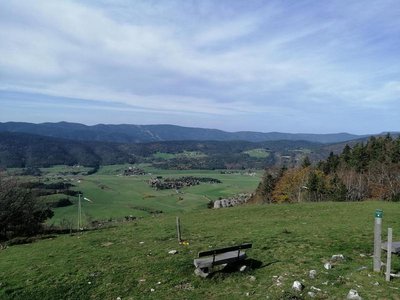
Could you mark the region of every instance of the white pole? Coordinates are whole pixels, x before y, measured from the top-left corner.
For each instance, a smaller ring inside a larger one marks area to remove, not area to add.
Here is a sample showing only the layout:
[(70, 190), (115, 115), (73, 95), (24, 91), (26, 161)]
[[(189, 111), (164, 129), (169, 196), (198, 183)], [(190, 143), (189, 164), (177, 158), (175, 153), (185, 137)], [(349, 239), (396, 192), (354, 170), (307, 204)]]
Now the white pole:
[(81, 194), (79, 194), (78, 201), (78, 231), (81, 230), (82, 224), (81, 206)]
[(390, 281), (391, 266), (391, 262), (392, 244), (392, 228), (388, 228), (388, 232), (387, 249), (387, 255), (386, 272), (386, 281)]
[(381, 268), (381, 237), (382, 217), (383, 213), (382, 210), (377, 209), (375, 212), (375, 216), (374, 237), (374, 247), (373, 264), (373, 268), (374, 272), (380, 272)]

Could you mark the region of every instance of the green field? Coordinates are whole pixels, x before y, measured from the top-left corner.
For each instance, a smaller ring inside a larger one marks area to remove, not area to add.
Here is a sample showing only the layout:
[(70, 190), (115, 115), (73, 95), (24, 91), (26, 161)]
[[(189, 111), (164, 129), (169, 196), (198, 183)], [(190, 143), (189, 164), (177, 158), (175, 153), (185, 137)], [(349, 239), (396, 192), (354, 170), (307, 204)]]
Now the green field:
[[(385, 282), (383, 274), (372, 272), (373, 224), (375, 208), (384, 209), (383, 235), (389, 226), (393, 228), (395, 240), (400, 240), (400, 204), (384, 202), (359, 202), (355, 203), (315, 203), (284, 205), (252, 205), (216, 210), (203, 210), (184, 213), (177, 212), (144, 218), (137, 221), (118, 225), (112, 228), (83, 233), (71, 236), (64, 235), (26, 245), (12, 246), (0, 252), (0, 299), (118, 299), (218, 299), (241, 299), (245, 298), (258, 299), (309, 299), (307, 295), (313, 286), (322, 290), (316, 292), (316, 299), (345, 299), (350, 289), (356, 289), (363, 299), (400, 299), (400, 279), (393, 279), (390, 283)], [(236, 244), (244, 242), (253, 242), (253, 249), (248, 252), (249, 258), (253, 259), (253, 267), (244, 272), (219, 272), (210, 278), (202, 279), (194, 275), (193, 259), (198, 251)], [(183, 238), (189, 241), (189, 246), (178, 246), (175, 233), (175, 215), (181, 216)], [(344, 254), (345, 260), (326, 271), (322, 265), (336, 254)], [(294, 280), (299, 280), (306, 286), (302, 294), (293, 292), (291, 288)], [(400, 257), (393, 257), (393, 268), (398, 271), (400, 267)], [(308, 272), (313, 269), (317, 271), (316, 279), (309, 279)], [(179, 250), (178, 255), (167, 254), (170, 249)]]
[[(141, 165), (150, 175), (138, 176), (124, 176), (120, 175), (129, 165), (103, 166), (97, 173), (89, 176), (79, 175), (71, 175), (59, 176), (67, 171), (60, 166), (42, 170), (46, 179), (68, 181), (75, 185), (74, 189), (82, 191), (84, 196), (92, 200), (92, 203), (82, 201), (84, 221), (104, 219), (121, 219), (125, 216), (131, 215), (141, 217), (150, 214), (142, 209), (161, 210), (165, 212), (179, 212), (205, 209), (210, 199), (215, 200), (219, 197), (227, 197), (244, 192), (250, 193), (254, 191), (258, 184), (261, 175), (261, 171), (254, 176), (249, 176), (244, 173), (236, 172), (232, 174), (220, 174), (220, 171), (200, 170), (179, 171), (154, 169), (145, 165)], [(201, 184), (197, 186), (183, 188), (178, 192), (174, 190), (162, 190), (158, 191), (151, 188), (148, 183), (149, 179), (156, 176), (171, 177), (191, 176), (202, 177), (211, 177), (221, 180), (222, 184)], [(54, 209), (55, 215), (48, 223), (58, 224), (62, 219), (75, 223), (77, 212), (77, 197), (68, 197), (75, 205)], [(65, 197), (63, 194), (58, 197)]]
[(243, 152), (251, 157), (258, 158), (267, 158), (270, 154), (270, 152), (264, 149), (260, 148), (258, 149), (254, 149)]

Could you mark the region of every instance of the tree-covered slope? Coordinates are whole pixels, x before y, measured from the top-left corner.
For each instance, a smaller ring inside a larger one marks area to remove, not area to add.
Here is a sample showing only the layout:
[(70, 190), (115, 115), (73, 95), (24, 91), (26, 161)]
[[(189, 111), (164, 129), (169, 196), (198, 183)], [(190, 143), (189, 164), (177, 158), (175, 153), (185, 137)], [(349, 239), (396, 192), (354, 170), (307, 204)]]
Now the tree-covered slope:
[(0, 123), (0, 131), (15, 132), (21, 132), (63, 138), (86, 141), (102, 141), (124, 143), (136, 143), (157, 141), (186, 140), (215, 140), (220, 141), (239, 140), (257, 142), (265, 141), (288, 140), (301, 140), (324, 143), (336, 143), (362, 137), (346, 133), (324, 134), (297, 134), (273, 132), (266, 133), (260, 132), (243, 131), (239, 132), (227, 132), (222, 130), (176, 126), (174, 125), (130, 125), (126, 124), (116, 125), (111, 125), (101, 124), (90, 126), (74, 123), (61, 122), (57, 123), (44, 123), (38, 124), (18, 122), (9, 122), (5, 123)]

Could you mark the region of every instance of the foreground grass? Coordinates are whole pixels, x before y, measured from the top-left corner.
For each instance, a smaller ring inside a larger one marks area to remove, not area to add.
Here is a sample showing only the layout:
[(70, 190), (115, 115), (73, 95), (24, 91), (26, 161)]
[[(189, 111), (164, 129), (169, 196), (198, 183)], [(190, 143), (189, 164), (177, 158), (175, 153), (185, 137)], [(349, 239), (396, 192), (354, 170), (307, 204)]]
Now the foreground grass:
[[(366, 202), (362, 203), (332, 203), (250, 206), (185, 213), (180, 215), (184, 238), (190, 241), (190, 246), (178, 246), (175, 235), (175, 213), (145, 218), (135, 223), (126, 223), (115, 227), (73, 236), (65, 235), (27, 245), (13, 246), (0, 251), (0, 299), (115, 299), (119, 297), (126, 299), (236, 299), (247, 297), (257, 299), (307, 299), (307, 293), (313, 286), (323, 290), (317, 293), (316, 299), (344, 299), (350, 289), (356, 289), (364, 299), (400, 299), (400, 278), (386, 284), (383, 274), (372, 273), (373, 212), (378, 208), (384, 209), (383, 236), (390, 225), (394, 231), (394, 240), (400, 240), (400, 205), (395, 203)], [(262, 262), (262, 267), (257, 268), (257, 264), (245, 272), (224, 273), (219, 271), (212, 278), (202, 279), (195, 276), (192, 262), (198, 251), (241, 243), (247, 241), (253, 242), (253, 249), (248, 252), (250, 259)], [(324, 270), (323, 265), (333, 254), (343, 254), (347, 259), (330, 270)], [(300, 280), (306, 287), (301, 295), (290, 291), (293, 280)], [(316, 279), (309, 279), (308, 272), (314, 268), (318, 273)], [(393, 257), (394, 269), (400, 270), (399, 257)], [(172, 248), (180, 251), (175, 255), (167, 254)], [(277, 285), (277, 276), (281, 276), (281, 285)]]

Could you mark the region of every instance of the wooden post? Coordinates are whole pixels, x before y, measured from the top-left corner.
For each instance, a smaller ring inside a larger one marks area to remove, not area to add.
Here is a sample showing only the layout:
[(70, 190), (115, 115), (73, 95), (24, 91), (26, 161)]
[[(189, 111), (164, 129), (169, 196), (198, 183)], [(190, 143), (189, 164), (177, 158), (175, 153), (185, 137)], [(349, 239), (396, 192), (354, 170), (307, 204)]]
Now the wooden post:
[(382, 210), (377, 209), (375, 212), (375, 216), (374, 235), (374, 245), (373, 266), (373, 271), (376, 272), (380, 272), (381, 268), (381, 237), (382, 217), (383, 213)]
[(386, 272), (386, 281), (390, 281), (391, 266), (391, 262), (392, 244), (392, 228), (388, 228), (388, 232), (387, 247), (387, 255)]
[(179, 244), (182, 240), (181, 239), (181, 231), (180, 222), (180, 218), (178, 217), (176, 217), (176, 224), (177, 232), (178, 242)]

